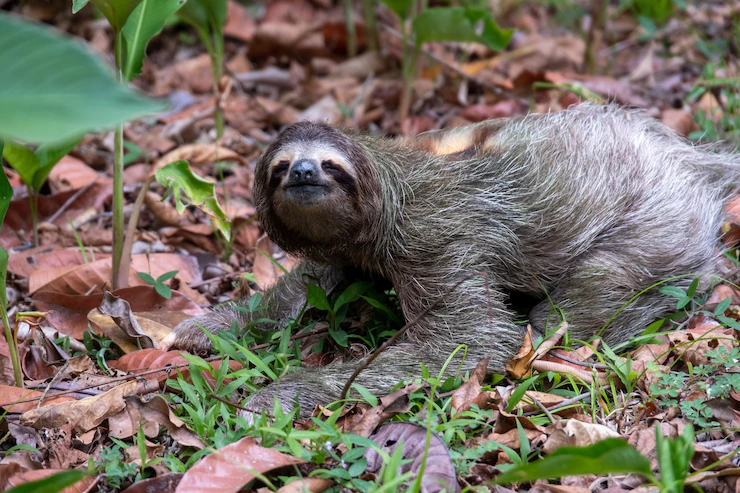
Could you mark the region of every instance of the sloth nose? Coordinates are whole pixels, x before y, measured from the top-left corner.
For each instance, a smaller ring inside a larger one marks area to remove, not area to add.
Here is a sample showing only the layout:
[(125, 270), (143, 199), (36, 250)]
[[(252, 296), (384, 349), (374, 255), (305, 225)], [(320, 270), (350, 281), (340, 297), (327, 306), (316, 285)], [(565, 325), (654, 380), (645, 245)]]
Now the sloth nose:
[(291, 175), (292, 179), (301, 182), (310, 181), (318, 176), (316, 163), (313, 160), (303, 159), (296, 162), (291, 169)]

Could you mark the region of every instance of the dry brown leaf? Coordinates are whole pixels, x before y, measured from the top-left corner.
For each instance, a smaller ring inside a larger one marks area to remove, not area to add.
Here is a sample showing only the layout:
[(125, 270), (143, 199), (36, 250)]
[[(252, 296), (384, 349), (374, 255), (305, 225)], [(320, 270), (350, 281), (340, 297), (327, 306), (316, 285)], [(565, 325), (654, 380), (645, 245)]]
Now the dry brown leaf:
[(154, 348), (154, 342), (143, 330), (127, 301), (113, 295), (108, 291), (105, 290), (103, 300), (97, 309), (101, 315), (109, 317), (125, 334), (128, 338), (138, 346), (142, 348)]
[[(0, 385), (0, 404), (4, 404), (29, 399), (37, 399), (33, 401), (16, 404), (2, 406), (7, 412), (20, 413), (33, 409), (38, 405), (38, 401), (44, 394), (41, 392), (29, 389), (25, 389), (14, 386), (6, 385)], [(50, 392), (46, 396), (43, 402), (46, 405), (54, 405), (69, 401), (75, 401), (73, 397), (63, 396), (54, 397)]]
[(680, 359), (695, 365), (706, 364), (710, 364), (710, 360), (706, 355), (710, 349), (716, 349), (722, 346), (730, 353), (736, 342), (733, 329), (728, 327), (722, 327), (717, 321), (709, 320), (689, 330), (681, 331), (676, 331), (669, 334), (668, 337), (674, 347), (674, 351), (678, 354)]
[(470, 404), (481, 394), (481, 385), (485, 378), (488, 365), (490, 358), (486, 358), (479, 362), (474, 371), (466, 382), (453, 392), (451, 399), (451, 407), (459, 413), (470, 409)]
[(564, 422), (560, 421), (553, 424), (555, 429), (551, 434), (543, 446), (543, 452), (549, 454), (562, 447), (567, 446), (577, 446), (579, 447), (592, 445), (607, 438), (621, 436), (617, 432), (603, 425), (591, 423), (587, 423), (574, 419), (569, 419)]
[(415, 384), (411, 384), (380, 398), (380, 404), (368, 410), (359, 422), (355, 423), (347, 431), (361, 436), (368, 437), (377, 428), (379, 424), (397, 414), (407, 412), (410, 408), (410, 402), (409, 395), (422, 387)]
[(529, 365), (532, 357), (535, 353), (532, 341), (532, 330), (531, 325), (528, 324), (526, 333), (520, 349), (516, 356), (506, 363), (506, 370), (516, 379), (522, 378), (531, 372)]
[[(79, 294), (100, 293), (110, 280), (112, 261), (109, 257), (85, 264), (34, 271), (29, 278), (29, 292), (48, 291), (74, 295)], [(132, 287), (149, 285), (138, 276), (137, 272), (147, 273), (156, 278), (167, 272), (175, 270), (179, 271), (176, 277), (181, 281), (180, 290), (194, 301), (199, 302), (205, 301), (200, 294), (184, 284), (200, 280), (200, 273), (195, 259), (190, 256), (166, 253), (161, 254), (133, 255), (129, 274), (128, 285)]]
[(111, 436), (121, 439), (129, 438), (137, 433), (140, 424), (146, 436), (155, 438), (159, 433), (160, 426), (164, 426), (170, 436), (183, 446), (191, 446), (202, 450), (205, 446), (195, 433), (187, 428), (184, 422), (174, 415), (164, 398), (156, 395), (146, 402), (138, 396), (129, 396), (125, 398), (126, 406), (121, 412), (109, 418), (109, 428)]
[(98, 179), (98, 173), (82, 161), (71, 156), (67, 155), (62, 158), (52, 169), (49, 175), (48, 179), (51, 185), (58, 191), (77, 190)]
[(184, 473), (165, 473), (152, 478), (142, 480), (136, 482), (121, 492), (122, 493), (169, 493), (174, 492)]
[(21, 425), (30, 426), (36, 429), (47, 428), (57, 428), (70, 423), (77, 433), (85, 432), (97, 426), (109, 417), (121, 411), (125, 405), (124, 397), (138, 393), (153, 392), (159, 390), (158, 383), (146, 381), (142, 384), (136, 381), (129, 381), (117, 386), (112, 389), (97, 395), (74, 401), (45, 406), (25, 412), (20, 417)]
[[(62, 334), (68, 335), (82, 341), (84, 331), (88, 330), (88, 314), (91, 310), (99, 305), (103, 298), (102, 293), (93, 295), (73, 295), (51, 292), (38, 292), (32, 297), (37, 309), (47, 312), (47, 321)], [(155, 292), (153, 286), (143, 285), (117, 290), (112, 293), (128, 301), (135, 313), (159, 311), (163, 314), (170, 312), (177, 312), (171, 317), (175, 320), (184, 316), (197, 316), (206, 313), (203, 309), (178, 291), (173, 291), (171, 299), (164, 299)]]
[(227, 13), (226, 22), (223, 28), (223, 32), (224, 36), (240, 40), (249, 43), (252, 39), (256, 30), (256, 24), (254, 19), (242, 5), (233, 0), (229, 0), (227, 8)]
[[(14, 274), (21, 277), (29, 277), (34, 272), (38, 270), (53, 269), (66, 266), (81, 265), (84, 263), (84, 258), (79, 248), (71, 249), (55, 249), (51, 250), (47, 247), (42, 247), (16, 252), (12, 252), (8, 261), (8, 270)], [(99, 259), (109, 258), (110, 254), (96, 253), (94, 258)], [(88, 253), (88, 261), (92, 255)]]
[(685, 136), (698, 128), (698, 126), (689, 112), (683, 109), (668, 108), (662, 111), (661, 120), (664, 124), (678, 133)]
[(176, 489), (176, 493), (221, 493), (238, 492), (243, 486), (251, 481), (259, 474), (264, 474), (279, 467), (300, 464), (305, 462), (299, 459), (277, 451), (259, 446), (252, 437), (247, 437), (215, 451), (202, 459), (186, 472)]
[[(275, 249), (274, 245), (267, 235), (263, 235), (257, 242), (256, 246), (257, 250), (253, 264), (253, 273), (259, 287), (263, 290), (270, 288), (283, 275), (284, 271), (274, 264), (272, 259), (267, 257), (265, 254), (272, 255)], [(286, 256), (280, 264), (288, 271), (292, 268), (296, 261), (293, 257)]]
[(172, 162), (180, 160), (187, 160), (192, 169), (222, 161), (235, 161), (242, 165), (248, 166), (248, 162), (237, 153), (228, 148), (211, 144), (191, 144), (182, 146), (170, 152), (158, 160), (152, 168), (150, 174), (154, 174), (158, 170)]
[[(391, 455), (398, 446), (403, 446), (402, 459), (411, 459), (408, 463), (401, 466), (397, 474), (414, 473), (410, 482), (417, 476), (421, 468), (426, 453), (426, 462), (421, 484), (422, 491), (433, 493), (439, 492), (443, 490), (456, 492), (460, 491), (454, 466), (450, 457), (449, 450), (441, 439), (433, 432), (427, 447), (427, 429), (417, 424), (405, 422), (394, 422), (382, 426), (369, 438), (377, 443), (381, 449)], [(382, 456), (373, 448), (368, 448), (365, 454), (368, 472), (379, 472), (383, 464)]]
[[(18, 486), (29, 482), (41, 480), (58, 473), (68, 470), (69, 469), (53, 469), (43, 469), (31, 470), (14, 475), (8, 481), (7, 488)], [(94, 476), (90, 476), (82, 479), (69, 487), (59, 490), (59, 493), (82, 493), (88, 491), (99, 480)]]

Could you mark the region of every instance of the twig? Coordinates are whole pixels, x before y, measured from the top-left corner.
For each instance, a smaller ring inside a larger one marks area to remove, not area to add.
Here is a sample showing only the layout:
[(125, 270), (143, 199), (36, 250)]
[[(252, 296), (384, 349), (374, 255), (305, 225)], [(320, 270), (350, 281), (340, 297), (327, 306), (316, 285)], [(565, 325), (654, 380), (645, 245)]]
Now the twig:
[(53, 223), (83, 194), (97, 182), (100, 177), (99, 174), (94, 180), (79, 189), (50, 217), (45, 222)]
[(253, 409), (236, 404), (218, 396), (212, 393), (208, 393), (209, 397), (234, 407), (234, 408), (248, 412), (258, 415), (264, 413), (266, 416), (274, 418), (272, 414), (264, 412), (264, 409), (258, 410)]
[(525, 393), (525, 396), (531, 400), (533, 404), (541, 409), (546, 415), (553, 425), (554, 423), (555, 425), (555, 421), (554, 417), (548, 409), (548, 408), (543, 405), (539, 400), (533, 397), (527, 393)]
[(143, 184), (140, 192), (137, 197), (129, 218), (122, 248), (122, 255), (120, 261), (120, 268), (118, 274), (118, 279), (114, 281), (118, 289), (128, 287), (128, 279), (131, 262), (131, 255), (134, 238), (137, 229), (139, 217), (143, 202), (151, 184), (156, 177), (153, 173)]
[[(587, 392), (574, 397), (570, 398), (551, 408), (549, 410), (551, 413), (570, 406), (590, 396), (591, 392)], [(530, 411), (522, 414), (526, 417), (533, 416), (539, 414), (539, 411)]]
[(549, 356), (555, 357), (562, 360), (579, 366), (600, 370), (610, 370), (610, 366), (596, 363), (590, 363), (570, 358), (555, 352), (551, 352)]
[(365, 359), (352, 374), (346, 383), (340, 395), (340, 400), (347, 400), (350, 387), (359, 374), (365, 369), (384, 351), (393, 344), (411, 327), (416, 324), (429, 313), (452, 292), (464, 282), (469, 279), (470, 275), (459, 281), (453, 286), (447, 290), (430, 305), (412, 320), (406, 324)]

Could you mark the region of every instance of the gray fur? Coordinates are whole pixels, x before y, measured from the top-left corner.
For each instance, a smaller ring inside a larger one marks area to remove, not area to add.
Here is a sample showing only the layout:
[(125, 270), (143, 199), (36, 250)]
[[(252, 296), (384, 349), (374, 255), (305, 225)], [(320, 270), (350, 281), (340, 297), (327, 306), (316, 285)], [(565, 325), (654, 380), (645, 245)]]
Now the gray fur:
[[(270, 195), (266, 189), (267, 156), (257, 166), (255, 197), (264, 228), (281, 247), (307, 258), (264, 296), (272, 318), (283, 320), (296, 316), (306, 299), (302, 276), (307, 270), (322, 277), (325, 289), (335, 287), (349, 267), (389, 279), (397, 291), (406, 320), (411, 320), (461, 279), (467, 279), (424, 319), (408, 331), (405, 341), (384, 354), (358, 377), (357, 383), (380, 394), (406, 377), (418, 376), (421, 362), (436, 373), (457, 346), (466, 345), (467, 356), (456, 359), (450, 369), (472, 370), (481, 358), (491, 357), (490, 370), (500, 372), (521, 346), (523, 334), (505, 303), (506, 291), (516, 291), (542, 296), (547, 293), (564, 312), (573, 338), (587, 340), (611, 319), (602, 336), (610, 344), (622, 342), (671, 309), (672, 301), (651, 290), (620, 311), (624, 304), (640, 291), (668, 277), (692, 273), (717, 274), (723, 209), (734, 188), (740, 165), (740, 156), (692, 146), (658, 122), (636, 111), (584, 104), (560, 113), (486, 122), (457, 130), (427, 134), (415, 139), (384, 139), (367, 136), (346, 136), (330, 128), (309, 123), (291, 131), (298, 136), (326, 133), (315, 145), (345, 149), (372, 188), (358, 190), (357, 213), (362, 216), (362, 229), (332, 239), (331, 244), (299, 244), (270, 217)], [(334, 401), (357, 362), (296, 371), (252, 396), (249, 407), (271, 409), (275, 393), (288, 409), (297, 400), (305, 415), (318, 403)], [(208, 350), (208, 341), (193, 324), (197, 321), (213, 331), (229, 326), (234, 318), (244, 323), (244, 314), (229, 306), (215, 308), (214, 314), (182, 323), (166, 342), (187, 349)], [(531, 321), (537, 330), (544, 333), (550, 303), (544, 300), (531, 312)], [(452, 135), (465, 145), (449, 154), (434, 147)], [(266, 156), (285, 143), (279, 137)], [(683, 277), (672, 284), (687, 285), (692, 279)]]

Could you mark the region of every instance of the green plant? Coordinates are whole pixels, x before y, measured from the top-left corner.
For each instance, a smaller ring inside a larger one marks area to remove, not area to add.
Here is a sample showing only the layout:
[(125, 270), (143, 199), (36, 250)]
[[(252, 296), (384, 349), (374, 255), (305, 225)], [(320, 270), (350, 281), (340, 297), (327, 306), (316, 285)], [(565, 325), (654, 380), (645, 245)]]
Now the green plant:
[[(116, 76), (118, 81), (122, 84), (130, 81), (140, 73), (148, 42), (161, 31), (167, 19), (183, 5), (184, 0), (89, 0), (92, 4), (100, 10), (113, 28)], [(120, 124), (115, 128), (114, 141), (113, 198), (113, 246), (112, 277), (111, 281), (113, 290), (124, 286), (129, 272), (121, 272), (121, 260), (124, 248), (123, 175), (124, 155), (123, 128)], [(88, 0), (73, 0), (73, 14), (78, 11), (87, 4)]]
[[(465, 7), (443, 7), (427, 8), (426, 0), (387, 0), (380, 0), (398, 16), (401, 21), (401, 32), (403, 43), (402, 76), (404, 86), (400, 106), (401, 121), (405, 120), (409, 109), (412, 83), (416, 74), (416, 64), (421, 47), (425, 42), (438, 41), (479, 42), (495, 50), (502, 50), (507, 46), (514, 30), (503, 30), (493, 21), (491, 13), (484, 7), (473, 5)], [(410, 31), (407, 25), (407, 20), (410, 24)]]
[(693, 140), (711, 141), (722, 140), (732, 140), (740, 137), (740, 77), (728, 78), (716, 77), (718, 67), (711, 63), (704, 67), (702, 77), (696, 83), (685, 99), (690, 102), (696, 101), (708, 93), (713, 94), (716, 101), (724, 101), (723, 105), (719, 104), (708, 112), (703, 109), (697, 109), (695, 116), (695, 120), (700, 129), (690, 133), (688, 137)]
[(106, 359), (115, 359), (115, 354), (112, 340), (104, 336), (95, 333), (91, 325), (90, 330), (83, 333), (83, 342), (90, 358), (95, 360), (100, 368), (102, 368), (107, 374), (111, 375), (113, 373), (107, 365)]
[(657, 486), (662, 493), (682, 493), (689, 470), (689, 462), (693, 455), (693, 428), (686, 426), (682, 435), (672, 439), (663, 437), (659, 426), (656, 426), (656, 451), (660, 475), (659, 479), (652, 472), (649, 460), (643, 456), (631, 445), (621, 438), (610, 438), (586, 447), (563, 447), (538, 461), (520, 464), (504, 472), (494, 480), (494, 484), (507, 484), (515, 482), (530, 482), (539, 479), (555, 479), (559, 477), (589, 474), (634, 473), (645, 477), (651, 485)]
[(642, 39), (649, 39), (654, 37), (658, 27), (667, 22), (676, 7), (683, 9), (687, 8), (684, 0), (621, 0), (618, 12), (630, 9), (637, 17), (639, 22), (646, 32)]
[(190, 170), (187, 161), (179, 160), (168, 164), (156, 172), (156, 179), (163, 186), (168, 189), (164, 199), (172, 193), (177, 211), (182, 215), (187, 205), (183, 201), (184, 197), (189, 199), (189, 204), (198, 207), (210, 217), (223, 237), (228, 241), (231, 236), (230, 223), (218, 201), (215, 189), (215, 184), (200, 177)]
[[(7, 308), (6, 273), (7, 275), (8, 253), (4, 248), (0, 247), (0, 315), (2, 318), (5, 338), (8, 345), (10, 355), (13, 368), (15, 382), (18, 387), (23, 387), (23, 382), (17, 346), (16, 334), (9, 322)], [(13, 192), (10, 184), (4, 170), (0, 170), (0, 224), (2, 223), (12, 198)], [(0, 137), (0, 155), (3, 155), (4, 141)]]
[(34, 245), (39, 246), (38, 227), (38, 201), (40, 190), (54, 166), (70, 151), (76, 146), (80, 139), (78, 136), (68, 140), (50, 144), (42, 144), (33, 151), (18, 143), (10, 140), (6, 142), (2, 155), (11, 167), (17, 171), (28, 190), (33, 229)]
[(112, 438), (117, 444), (102, 448), (99, 455), (100, 460), (96, 461), (96, 465), (102, 469), (106, 475), (106, 483), (111, 487), (120, 489), (125, 482), (133, 482), (138, 470), (138, 466), (134, 463), (127, 462), (123, 450), (126, 445), (115, 438)]
[(223, 114), (220, 90), (220, 83), (224, 68), (223, 54), (224, 44), (223, 27), (225, 23), (227, 11), (227, 0), (187, 0), (186, 4), (176, 13), (180, 18), (195, 28), (211, 58), (212, 72), (216, 104), (215, 115), (217, 140), (223, 136)]
[(170, 299), (172, 295), (172, 289), (164, 283), (176, 276), (179, 271), (175, 270), (163, 274), (156, 279), (148, 273), (141, 272), (137, 272), (138, 277), (147, 283), (153, 286), (156, 292), (165, 299)]

